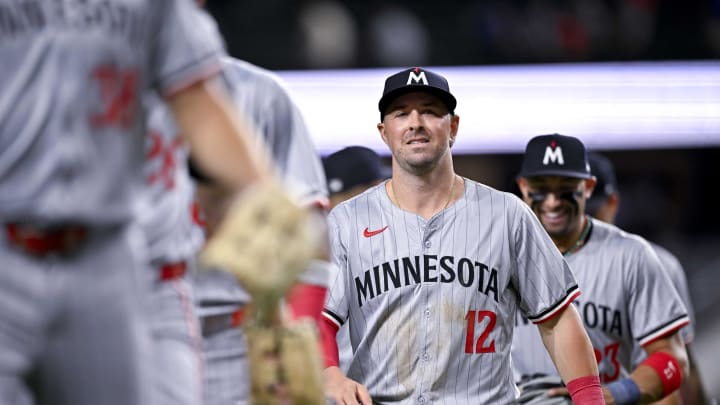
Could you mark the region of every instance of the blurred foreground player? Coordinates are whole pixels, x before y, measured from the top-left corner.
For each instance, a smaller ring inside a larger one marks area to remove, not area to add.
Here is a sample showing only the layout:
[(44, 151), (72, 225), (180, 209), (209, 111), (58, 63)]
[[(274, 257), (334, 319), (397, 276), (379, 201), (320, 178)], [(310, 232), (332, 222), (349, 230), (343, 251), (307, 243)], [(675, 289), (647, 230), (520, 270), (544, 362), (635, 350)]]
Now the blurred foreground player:
[(0, 24), (0, 59), (3, 65), (0, 101), (0, 222), (5, 230), (0, 237), (0, 306), (0, 402), (11, 404), (33, 397), (36, 404), (149, 404), (147, 308), (142, 308), (148, 287), (138, 269), (146, 262), (144, 238), (130, 226), (142, 181), (141, 173), (145, 135), (144, 113), (139, 100), (152, 86), (167, 100), (202, 169), (233, 196), (249, 184), (270, 183), (269, 167), (259, 159), (248, 141), (248, 131), (230, 114), (223, 93), (205, 81), (219, 71), (222, 51), (216, 33), (195, 30), (199, 12), (190, 2), (163, 0), (140, 2), (127, 0), (53, 3), (0, 0), (4, 18)]

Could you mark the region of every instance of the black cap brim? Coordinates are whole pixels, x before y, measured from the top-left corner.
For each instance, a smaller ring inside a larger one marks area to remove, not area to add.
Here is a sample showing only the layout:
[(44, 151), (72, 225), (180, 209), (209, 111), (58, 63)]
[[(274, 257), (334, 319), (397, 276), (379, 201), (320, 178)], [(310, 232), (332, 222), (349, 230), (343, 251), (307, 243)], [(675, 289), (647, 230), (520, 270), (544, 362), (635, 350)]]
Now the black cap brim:
[(591, 173), (573, 171), (559, 170), (547, 169), (549, 170), (534, 171), (530, 173), (525, 173), (521, 172), (519, 176), (526, 178), (546, 176), (553, 176), (574, 178), (583, 179), (589, 179), (593, 177)]
[(422, 85), (413, 86), (412, 84), (389, 92), (382, 96), (379, 102), (378, 106), (380, 113), (381, 121), (386, 113), (387, 107), (397, 98), (405, 94), (415, 92), (426, 92), (434, 95), (440, 99), (445, 105), (450, 113), (453, 114), (457, 104), (457, 101), (453, 95), (439, 88)]

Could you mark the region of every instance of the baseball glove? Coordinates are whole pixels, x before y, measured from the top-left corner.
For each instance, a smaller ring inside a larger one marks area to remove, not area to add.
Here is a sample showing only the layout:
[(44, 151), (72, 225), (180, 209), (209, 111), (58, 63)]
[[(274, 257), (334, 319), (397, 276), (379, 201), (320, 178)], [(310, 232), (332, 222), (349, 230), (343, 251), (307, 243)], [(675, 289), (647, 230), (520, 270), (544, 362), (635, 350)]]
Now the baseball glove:
[(230, 208), (224, 219), (213, 236), (207, 243), (200, 257), (201, 267), (205, 269), (220, 269), (232, 273), (252, 297), (254, 311), (253, 315), (260, 325), (269, 325), (275, 320), (281, 299), (300, 274), (319, 250), (323, 232), (313, 232), (311, 220), (315, 219), (307, 210), (300, 207), (275, 185), (258, 187), (244, 194), (240, 200)]
[(305, 405), (325, 403), (321, 377), (322, 366), (316, 326), (310, 319), (288, 323), (283, 316), (283, 298), (290, 287), (320, 249), (323, 232), (318, 232), (318, 227), (309, 222), (318, 219), (294, 203), (277, 186), (265, 186), (251, 191), (232, 207), (212, 238), (208, 242), (200, 257), (201, 269), (221, 269), (234, 275), (251, 296), (252, 301), (246, 311), (242, 326), (247, 339), (251, 384), (251, 404), (256, 405), (277, 405), (282, 404)]
[(253, 405), (276, 405), (281, 404), (306, 405), (325, 404), (325, 399), (322, 387), (322, 362), (319, 350), (317, 328), (311, 319), (303, 319), (288, 325), (273, 327), (263, 327), (250, 323), (244, 329), (248, 343), (251, 374), (251, 392)]
[(534, 375), (528, 378), (525, 378), (517, 385), (521, 395), (515, 400), (514, 404), (533, 405), (572, 405), (571, 398), (564, 396), (549, 397), (547, 391), (552, 388), (565, 387), (560, 377), (556, 376), (538, 375)]

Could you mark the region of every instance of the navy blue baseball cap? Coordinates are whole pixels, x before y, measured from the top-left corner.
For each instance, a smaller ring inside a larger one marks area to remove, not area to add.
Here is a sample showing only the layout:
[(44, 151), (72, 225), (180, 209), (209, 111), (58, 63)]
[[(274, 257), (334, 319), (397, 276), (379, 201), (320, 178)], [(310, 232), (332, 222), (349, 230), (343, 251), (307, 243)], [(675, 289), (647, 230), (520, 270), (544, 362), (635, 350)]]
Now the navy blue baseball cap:
[(323, 166), (326, 174), (328, 189), (331, 194), (343, 192), (359, 185), (368, 185), (381, 180), (391, 177), (392, 172), (391, 168), (384, 164), (381, 157), (371, 149), (360, 146), (349, 146), (323, 158)]
[(587, 154), (584, 144), (578, 138), (557, 134), (535, 136), (527, 144), (520, 174), (521, 177), (558, 176), (587, 179), (592, 177)]
[(386, 79), (382, 97), (379, 101), (378, 105), (381, 122), (386, 112), (386, 109), (394, 99), (404, 94), (416, 91), (422, 91), (431, 93), (441, 99), (452, 115), (457, 104), (456, 98), (450, 93), (448, 82), (445, 77), (438, 74), (422, 68), (415, 67), (406, 69), (390, 76)]
[(618, 192), (618, 184), (613, 163), (606, 157), (596, 152), (589, 152), (588, 156), (591, 172), (596, 178), (597, 182), (592, 195), (587, 202), (587, 208), (593, 211), (603, 204), (613, 193)]

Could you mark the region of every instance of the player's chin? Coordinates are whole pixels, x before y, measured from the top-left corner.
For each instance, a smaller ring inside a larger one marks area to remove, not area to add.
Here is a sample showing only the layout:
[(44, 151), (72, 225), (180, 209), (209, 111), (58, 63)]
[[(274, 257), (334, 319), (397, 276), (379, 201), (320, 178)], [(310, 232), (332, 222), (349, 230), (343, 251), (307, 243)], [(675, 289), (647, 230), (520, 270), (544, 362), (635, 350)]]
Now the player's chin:
[(541, 219), (541, 223), (549, 235), (553, 237), (563, 237), (567, 236), (570, 231), (569, 218), (564, 218), (560, 220), (556, 218), (551, 221), (546, 221), (545, 219)]

